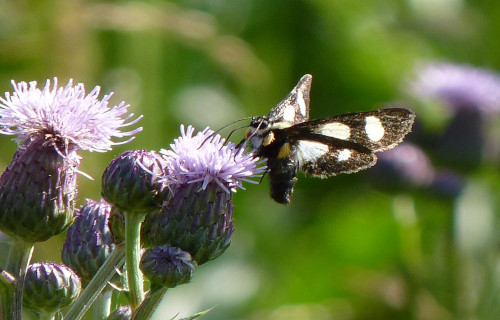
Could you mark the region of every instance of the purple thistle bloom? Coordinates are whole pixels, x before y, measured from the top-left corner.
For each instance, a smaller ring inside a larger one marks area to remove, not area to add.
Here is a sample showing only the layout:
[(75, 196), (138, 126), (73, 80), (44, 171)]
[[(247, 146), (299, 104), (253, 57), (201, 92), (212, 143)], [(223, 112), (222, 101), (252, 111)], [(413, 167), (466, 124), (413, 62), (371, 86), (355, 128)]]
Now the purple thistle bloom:
[(374, 168), (369, 172), (372, 181), (380, 187), (395, 192), (401, 192), (402, 190), (417, 189), (430, 191), (434, 195), (453, 197), (458, 195), (462, 188), (462, 183), (459, 176), (450, 171), (443, 171), (434, 167), (425, 152), (417, 146), (408, 142), (404, 142), (393, 149), (380, 153), (378, 161)]
[[(108, 102), (112, 95), (112, 92), (99, 100), (100, 87), (96, 87), (86, 96), (83, 83), (79, 83), (74, 86), (70, 79), (66, 87), (57, 87), (58, 81), (56, 77), (52, 88), (48, 79), (43, 90), (37, 89), (37, 81), (17, 83), (13, 81), (14, 94), (6, 93), (5, 99), (0, 97), (0, 133), (11, 135), (17, 135), (16, 141), (21, 144), (33, 137), (38, 137), (45, 140), (45, 144), (51, 144), (60, 154), (65, 155), (70, 148), (100, 152), (110, 151), (112, 145), (127, 143), (132, 140), (134, 135), (142, 130), (142, 126), (131, 131), (121, 132), (120, 128), (132, 125), (138, 122), (142, 116), (130, 121), (134, 114), (122, 118), (127, 112), (129, 106), (123, 102), (112, 108), (108, 108)], [(110, 141), (112, 137), (122, 138), (132, 136), (132, 137), (125, 141), (117, 143)]]
[(169, 184), (179, 185), (181, 184), (202, 182), (202, 189), (205, 189), (210, 182), (214, 182), (227, 193), (232, 192), (236, 192), (236, 188), (242, 188), (242, 181), (253, 183), (257, 183), (250, 179), (265, 171), (265, 166), (258, 166), (261, 162), (250, 153), (246, 153), (243, 149), (238, 149), (232, 142), (225, 143), (225, 139), (211, 130), (207, 128), (193, 136), (195, 130), (192, 126), (188, 126), (186, 130), (181, 124), (181, 137), (177, 138), (171, 146), (171, 150), (160, 150), (169, 164), (170, 172), (166, 178)]
[(144, 221), (143, 228), (145, 243), (149, 245), (177, 247), (189, 253), (199, 265), (218, 257), (229, 247), (231, 236), (234, 230), (233, 217), (232, 192), (236, 192), (237, 188), (242, 188), (243, 181), (254, 182), (250, 178), (256, 176), (265, 170), (265, 166), (258, 166), (261, 162), (250, 153), (246, 153), (243, 148), (239, 149), (233, 143), (225, 143), (224, 139), (207, 128), (194, 135), (195, 128), (181, 126), (181, 135), (171, 146), (171, 150), (161, 150), (166, 161), (166, 166), (169, 170), (165, 175), (165, 180), (168, 185), (173, 187), (173, 197), (160, 211), (149, 214)]
[(426, 63), (416, 66), (415, 79), (409, 83), (409, 89), (415, 95), (424, 98), (439, 99), (456, 111), (465, 108), (474, 108), (486, 113), (496, 113), (500, 112), (500, 76), (493, 72), (469, 66), (446, 63)]
[(54, 85), (52, 89), (49, 80), (43, 90), (37, 89), (36, 82), (13, 84), (15, 93), (5, 93), (5, 99), (0, 97), (0, 133), (17, 136), (16, 140), (19, 146), (10, 164), (0, 178), (0, 230), (10, 235), (19, 237), (30, 243), (44, 241), (68, 228), (73, 219), (73, 213), (77, 192), (76, 179), (81, 159), (76, 152), (81, 149), (100, 152), (109, 151), (114, 143), (110, 138), (132, 136), (143, 128), (121, 133), (120, 128), (136, 123), (141, 117), (126, 123), (133, 115), (120, 119), (127, 111), (128, 106), (123, 103), (113, 108), (107, 106), (110, 95), (106, 95), (102, 100), (98, 100), (99, 86), (86, 96), (83, 84), (72, 85), (71, 80), (65, 88), (57, 88), (57, 79), (54, 77)]
[(437, 99), (453, 111), (453, 116), (450, 120), (448, 125), (438, 137), (434, 138), (436, 152), (440, 157), (444, 165), (464, 171), (475, 170), (480, 165), (484, 155), (487, 136), (485, 118), (500, 112), (500, 75), (491, 71), (464, 65), (456, 65), (448, 63), (428, 63), (417, 66), (415, 79), (409, 83), (409, 88), (415, 96), (426, 99)]

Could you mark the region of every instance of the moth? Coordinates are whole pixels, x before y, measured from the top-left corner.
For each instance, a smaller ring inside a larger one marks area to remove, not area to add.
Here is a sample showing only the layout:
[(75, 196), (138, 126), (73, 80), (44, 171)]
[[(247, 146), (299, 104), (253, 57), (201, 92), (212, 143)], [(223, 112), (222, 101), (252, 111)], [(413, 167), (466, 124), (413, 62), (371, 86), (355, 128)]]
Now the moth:
[(266, 158), (270, 183), (270, 195), (278, 203), (286, 204), (290, 203), (299, 170), (314, 177), (325, 178), (342, 173), (353, 173), (373, 166), (377, 160), (376, 152), (383, 151), (395, 147), (411, 130), (416, 117), (414, 112), (406, 108), (396, 107), (364, 112), (348, 113), (309, 121), (309, 106), (312, 75), (305, 74), (291, 92), (265, 116), (253, 117), (245, 138), (241, 144), (249, 142), (256, 156)]

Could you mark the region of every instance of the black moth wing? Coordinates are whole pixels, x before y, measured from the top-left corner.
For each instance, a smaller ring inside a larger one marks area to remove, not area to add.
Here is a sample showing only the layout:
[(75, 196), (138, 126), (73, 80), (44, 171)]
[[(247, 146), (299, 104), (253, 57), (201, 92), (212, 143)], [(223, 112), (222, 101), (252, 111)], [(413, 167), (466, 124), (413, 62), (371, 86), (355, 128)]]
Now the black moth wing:
[(309, 117), (309, 111), (310, 91), (312, 80), (312, 76), (306, 73), (299, 81), (292, 91), (279, 103), (270, 111), (266, 118), (266, 119), (271, 125), (275, 123), (287, 122), (291, 124), (296, 124), (308, 121)]
[(320, 119), (298, 124), (288, 128), (290, 141), (294, 141), (295, 149), (295, 156), (297, 157), (300, 169), (309, 174), (320, 177), (326, 177), (342, 173), (351, 173), (371, 167), (376, 163), (377, 158), (374, 153), (392, 148), (402, 141), (406, 134), (411, 131), (415, 116), (413, 112), (404, 108), (389, 108), (372, 111), (346, 114)]
[(316, 141), (303, 140), (298, 143), (296, 154), (298, 161), (300, 170), (304, 171), (305, 173), (316, 177), (325, 178), (343, 173), (353, 173), (374, 166), (377, 160), (375, 153), (371, 152), (367, 149), (358, 145), (353, 145), (347, 146), (344, 141), (333, 138), (318, 136)]
[(376, 152), (391, 149), (401, 142), (403, 139), (411, 130), (416, 117), (414, 112), (405, 108), (388, 108), (371, 111), (344, 114), (311, 121), (293, 126), (294, 135), (316, 134), (334, 138), (355, 143), (367, 148), (372, 152)]

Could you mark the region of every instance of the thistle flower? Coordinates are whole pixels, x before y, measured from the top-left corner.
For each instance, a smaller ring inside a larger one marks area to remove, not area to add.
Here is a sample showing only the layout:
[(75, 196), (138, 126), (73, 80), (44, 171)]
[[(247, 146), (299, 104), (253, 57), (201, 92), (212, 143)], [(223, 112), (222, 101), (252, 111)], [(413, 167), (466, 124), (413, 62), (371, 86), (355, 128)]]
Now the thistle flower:
[(234, 230), (233, 219), (232, 193), (242, 186), (243, 181), (254, 182), (249, 179), (264, 171), (265, 167), (258, 167), (258, 159), (238, 148), (233, 143), (226, 143), (223, 139), (208, 128), (194, 135), (194, 128), (190, 126), (185, 130), (181, 125), (181, 135), (171, 146), (171, 150), (162, 150), (170, 172), (165, 178), (169, 184), (175, 186), (173, 197), (163, 208), (161, 212), (154, 212), (147, 216), (143, 224), (144, 238), (145, 243), (154, 246), (168, 246), (177, 247), (189, 253), (198, 264), (202, 264), (217, 257), (225, 251), (230, 243), (230, 238)]
[(451, 172), (447, 172), (435, 169), (430, 160), (423, 150), (409, 142), (403, 142), (395, 148), (381, 153), (377, 163), (372, 170), (370, 170), (369, 175), (373, 183), (384, 189), (395, 192), (400, 192), (403, 190), (413, 189), (428, 190), (434, 194), (450, 197), (458, 195), (462, 189), (462, 185), (458, 176)]
[(73, 218), (74, 202), (77, 194), (76, 179), (81, 158), (76, 153), (80, 150), (102, 152), (110, 150), (112, 145), (117, 144), (110, 139), (114, 137), (132, 137), (122, 143), (130, 141), (142, 128), (121, 132), (120, 128), (135, 124), (141, 117), (131, 120), (132, 114), (122, 119), (128, 108), (123, 102), (109, 109), (108, 104), (111, 94), (105, 96), (102, 100), (97, 99), (101, 88), (97, 87), (87, 95), (82, 83), (73, 86), (71, 79), (65, 88), (57, 88), (57, 77), (52, 88), (49, 79), (43, 90), (38, 89), (36, 82), (13, 83), (14, 94), (6, 93), (4, 98), (0, 98), (0, 134), (15, 135), (19, 147), (11, 163), (0, 178), (0, 230), (10, 235), (19, 237), (28, 242), (36, 242), (43, 241), (67, 229)]
[(102, 199), (98, 202), (88, 199), (86, 204), (77, 212), (74, 222), (68, 230), (62, 253), (62, 260), (68, 266), (81, 278), (84, 284), (88, 283), (93, 277), (104, 263), (115, 246), (113, 242), (113, 238), (108, 225), (108, 220), (110, 216), (112, 206)]
[(107, 201), (115, 206), (120, 210), (128, 212), (148, 212), (159, 208), (164, 201), (168, 201), (169, 191), (165, 182), (161, 178), (168, 169), (163, 158), (154, 151), (138, 150), (127, 151), (113, 160), (106, 169), (102, 178), (102, 195)]
[(195, 129), (191, 125), (185, 130), (183, 125), (181, 125), (181, 137), (175, 139), (173, 144), (170, 145), (171, 150), (160, 150), (166, 160), (171, 171), (167, 176), (169, 183), (175, 185), (190, 183), (202, 182), (202, 189), (205, 189), (209, 183), (213, 182), (226, 192), (236, 192), (237, 188), (243, 189), (242, 184), (243, 181), (254, 183), (256, 182), (249, 179), (265, 171), (265, 167), (257, 167), (258, 163), (258, 159), (251, 154), (246, 152), (242, 149), (238, 149), (233, 143), (226, 143), (224, 139), (219, 135), (214, 135), (214, 131), (207, 128), (193, 136)]
[(380, 153), (378, 161), (370, 174), (374, 182), (392, 189), (400, 190), (402, 186), (421, 187), (428, 187), (434, 179), (435, 175), (435, 170), (426, 154), (418, 147), (408, 142), (404, 142), (393, 149)]
[[(84, 84), (79, 83), (74, 86), (71, 79), (65, 87), (57, 88), (58, 82), (56, 77), (52, 88), (48, 79), (43, 90), (37, 89), (37, 81), (15, 83), (13, 80), (14, 94), (6, 93), (5, 99), (0, 97), (0, 133), (11, 135), (17, 135), (16, 141), (21, 145), (31, 137), (44, 140), (45, 145), (51, 145), (64, 157), (73, 149), (100, 152), (111, 150), (111, 145), (122, 144), (131, 141), (136, 133), (142, 131), (142, 127), (129, 131), (120, 132), (120, 128), (136, 124), (142, 116), (129, 121), (133, 117), (132, 113), (123, 118), (121, 117), (127, 113), (129, 105), (122, 102), (117, 106), (109, 108), (108, 103), (113, 93), (109, 93), (99, 101), (100, 87), (96, 87), (86, 96)], [(112, 141), (111, 137), (132, 137), (125, 141), (117, 143)]]
[(144, 253), (141, 259), (141, 269), (146, 277), (150, 280), (152, 286), (172, 288), (190, 281), (193, 273), (197, 266), (196, 262), (191, 257), (189, 253), (183, 251), (178, 248), (165, 246), (158, 246), (149, 249)]
[(23, 304), (27, 307), (37, 312), (42, 311), (52, 314), (62, 308), (69, 305), (79, 296), (81, 289), (81, 283), (79, 278), (71, 269), (64, 265), (47, 262), (45, 263), (35, 263), (29, 266), (26, 273)]
[(415, 79), (409, 82), (409, 88), (412, 94), (418, 97), (425, 98), (437, 99), (443, 102), (449, 107), (455, 110), (466, 108), (476, 108), (485, 113), (496, 113), (500, 112), (500, 76), (494, 72), (469, 66), (446, 63), (426, 63), (417, 65), (415, 69)]
[(435, 148), (444, 165), (463, 170), (476, 169), (481, 162), (485, 149), (485, 117), (500, 113), (500, 76), (494, 72), (468, 66), (463, 66), (446, 63), (429, 63), (417, 66), (414, 79), (409, 84), (409, 89), (416, 97), (426, 99), (434, 99), (440, 101), (453, 112), (452, 118), (443, 132), (435, 140)]

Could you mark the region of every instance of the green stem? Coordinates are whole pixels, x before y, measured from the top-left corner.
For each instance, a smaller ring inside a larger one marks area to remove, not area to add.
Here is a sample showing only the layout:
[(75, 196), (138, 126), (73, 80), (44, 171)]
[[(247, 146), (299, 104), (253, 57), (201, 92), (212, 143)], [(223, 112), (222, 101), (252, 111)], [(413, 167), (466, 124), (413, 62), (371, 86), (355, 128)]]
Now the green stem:
[(13, 295), (9, 296), (13, 298), (6, 303), (5, 320), (22, 320), (22, 304), (24, 284), (25, 274), (30, 262), (33, 251), (33, 243), (28, 243), (21, 239), (16, 237), (12, 238), (12, 242), (7, 263), (6, 270), (15, 278)]
[(39, 320), (55, 320), (56, 318), (57, 310), (56, 312), (48, 313), (41, 311), (38, 315), (37, 313), (38, 319)]
[(116, 271), (116, 268), (120, 268), (124, 264), (125, 249), (125, 245), (121, 244), (116, 246), (107, 259), (79, 297), (72, 306), (64, 318), (66, 320), (80, 320), (98, 296), (114, 275)]
[(125, 212), (125, 224), (126, 232), (125, 236), (126, 250), (126, 267), (131, 300), (131, 306), (133, 311), (135, 311), (144, 299), (143, 277), (139, 267), (140, 261), (140, 246), (141, 242), (140, 237), (140, 232), (141, 226), (146, 214)]
[(93, 305), (93, 320), (103, 320), (105, 319), (110, 315), (112, 296), (113, 290), (108, 286), (107, 288), (103, 290), (99, 296), (97, 298)]
[(166, 293), (168, 288), (166, 287), (162, 287), (156, 290), (151, 289), (137, 310), (134, 314), (131, 320), (145, 320), (150, 319), (156, 309)]
[(15, 278), (7, 271), (4, 270), (0, 272), (0, 319), (8, 319), (9, 317), (8, 313), (9, 307), (9, 303), (13, 300), (13, 296), (15, 284)]

